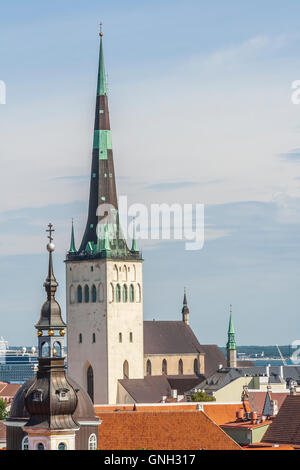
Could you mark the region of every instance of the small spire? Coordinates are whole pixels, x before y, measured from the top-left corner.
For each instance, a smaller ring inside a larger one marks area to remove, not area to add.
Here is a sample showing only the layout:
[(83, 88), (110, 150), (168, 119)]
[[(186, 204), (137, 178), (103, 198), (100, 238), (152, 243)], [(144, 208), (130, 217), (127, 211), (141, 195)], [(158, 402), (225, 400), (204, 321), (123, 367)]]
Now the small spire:
[(235, 336), (235, 332), (233, 323), (232, 314), (232, 305), (230, 305), (230, 314), (228, 332), (228, 336), (227, 349), (231, 350), (235, 350), (236, 348)]
[(139, 252), (139, 251), (136, 240), (135, 225), (135, 221), (133, 221), (133, 233), (132, 244), (131, 251), (134, 252)]
[(183, 306), (187, 306), (187, 302), (186, 291), (186, 287), (184, 287), (184, 293)]
[(102, 28), (102, 24), (100, 24), (100, 34), (99, 32), (100, 39), (100, 43), (99, 62), (98, 75), (97, 94), (98, 96), (102, 96), (107, 94), (106, 78), (105, 71), (104, 61), (103, 46), (102, 41), (103, 35)]
[(102, 252), (106, 252), (106, 253), (111, 251), (109, 239), (108, 228), (107, 223), (104, 228), (104, 237), (102, 247)]
[(74, 227), (74, 220), (72, 217), (72, 224), (71, 237), (71, 241), (70, 246), (69, 253), (77, 253), (77, 251), (75, 245)]
[(183, 300), (182, 315), (182, 320), (185, 324), (189, 325), (189, 309), (187, 305), (187, 299), (186, 292), (186, 288), (184, 288), (184, 296)]

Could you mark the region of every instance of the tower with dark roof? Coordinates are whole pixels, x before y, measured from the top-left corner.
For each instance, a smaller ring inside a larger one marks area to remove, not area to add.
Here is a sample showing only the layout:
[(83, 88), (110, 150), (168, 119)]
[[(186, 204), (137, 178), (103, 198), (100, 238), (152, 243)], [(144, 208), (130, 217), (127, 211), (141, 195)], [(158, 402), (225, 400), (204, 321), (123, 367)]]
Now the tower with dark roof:
[(184, 289), (183, 307), (182, 308), (182, 321), (187, 325), (189, 325), (189, 309), (187, 305), (187, 302), (186, 289)]
[[(7, 442), (9, 450), (19, 450), (27, 448), (31, 450), (73, 450), (81, 448), (88, 449), (91, 435), (95, 449), (97, 446), (97, 435), (99, 420), (95, 417), (92, 403), (87, 394), (82, 394), (79, 386), (65, 374), (64, 340), (67, 326), (62, 318), (60, 306), (56, 300), (55, 295), (58, 284), (54, 275), (52, 254), (55, 248), (52, 235), (54, 231), (52, 224), (48, 225), (49, 239), (47, 249), (49, 253), (48, 272), (44, 285), (47, 294), (47, 298), (42, 307), (39, 320), (36, 325), (38, 340), (38, 367), (37, 374), (26, 382), (17, 393), (13, 402), (9, 418), (4, 422), (7, 426)], [(84, 409), (85, 429), (81, 429), (82, 416), (79, 416)]]
[(236, 368), (237, 366), (237, 355), (235, 338), (235, 334), (232, 317), (232, 308), (230, 305), (230, 314), (228, 332), (228, 339), (226, 347), (227, 351), (227, 367), (232, 368)]
[(95, 403), (115, 403), (117, 399), (118, 380), (127, 375), (131, 378), (143, 378), (143, 350), (142, 259), (134, 234), (130, 250), (120, 225), (109, 114), (103, 47), (103, 33), (100, 29), (100, 47), (91, 171), (89, 205), (86, 228), (78, 250), (76, 252), (73, 226), (70, 249), (66, 261), (67, 299), (67, 319), (70, 326), (68, 333), (68, 365), (70, 373), (88, 392)]

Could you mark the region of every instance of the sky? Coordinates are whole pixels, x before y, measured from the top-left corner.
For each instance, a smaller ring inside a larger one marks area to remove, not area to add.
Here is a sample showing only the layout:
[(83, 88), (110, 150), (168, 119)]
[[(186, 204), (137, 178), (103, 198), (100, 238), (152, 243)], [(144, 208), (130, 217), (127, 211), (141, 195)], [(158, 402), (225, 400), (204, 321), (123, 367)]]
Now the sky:
[(0, 287), (0, 334), (12, 345), (36, 344), (35, 325), (45, 296), (42, 285), (46, 276), (47, 263), (45, 227), (50, 220), (56, 227), (55, 274), (60, 285), (57, 297), (65, 313), (65, 267), (63, 261), (70, 242), (71, 221), (74, 217), (77, 246), (81, 241), (87, 214), (97, 71), (99, 22), (103, 22), (104, 44), (115, 167), (119, 195), (127, 195), (129, 203), (201, 203), (205, 205), (205, 242), (202, 251), (186, 251), (182, 241), (140, 242), (144, 259), (144, 319), (180, 320), (184, 286), (187, 290), (191, 325), (201, 343), (225, 345), (231, 303), (238, 344), (288, 344), (300, 337), (300, 106), (292, 103), (292, 83), (300, 78), (300, 41), (299, 24), (300, 4), (294, 1), (174, 0), (96, 0), (0, 1), (0, 79), (6, 83), (6, 105), (0, 105)]

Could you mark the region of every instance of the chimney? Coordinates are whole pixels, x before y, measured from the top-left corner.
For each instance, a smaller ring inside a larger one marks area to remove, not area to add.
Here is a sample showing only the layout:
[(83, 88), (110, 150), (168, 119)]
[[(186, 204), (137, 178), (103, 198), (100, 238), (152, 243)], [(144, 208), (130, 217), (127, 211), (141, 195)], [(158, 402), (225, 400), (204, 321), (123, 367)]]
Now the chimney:
[(171, 398), (173, 399), (177, 399), (177, 390), (176, 389), (172, 389), (171, 392)]
[(279, 375), (283, 380), (284, 378), (283, 371), (283, 367), (282, 364), (279, 368)]
[(266, 365), (266, 369), (265, 367), (266, 371), (266, 376), (269, 377), (270, 377), (270, 364)]
[(270, 404), (271, 416), (276, 416), (278, 413), (278, 404), (277, 400), (271, 400)]
[(167, 397), (168, 396), (162, 396), (161, 402), (164, 403), (166, 403)]

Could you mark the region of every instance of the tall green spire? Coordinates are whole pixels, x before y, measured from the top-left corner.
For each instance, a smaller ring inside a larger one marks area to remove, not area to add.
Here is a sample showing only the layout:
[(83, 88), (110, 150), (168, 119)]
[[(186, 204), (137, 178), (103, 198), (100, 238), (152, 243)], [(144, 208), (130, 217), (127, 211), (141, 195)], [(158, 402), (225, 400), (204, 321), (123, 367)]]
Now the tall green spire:
[(75, 245), (74, 227), (74, 223), (72, 218), (72, 224), (71, 237), (71, 241), (70, 246), (69, 253), (77, 253), (77, 251)]
[(228, 335), (227, 350), (236, 350), (235, 334), (233, 322), (232, 317), (232, 306), (230, 306), (230, 315), (228, 331)]
[(102, 96), (107, 94), (106, 79), (105, 73), (104, 58), (102, 40), (103, 35), (102, 28), (102, 23), (100, 26), (100, 43), (99, 62), (98, 75), (97, 92), (97, 96), (103, 95)]
[(107, 223), (104, 228), (104, 237), (102, 247), (102, 252), (108, 253), (107, 254), (111, 252), (110, 244), (109, 239), (108, 228)]

